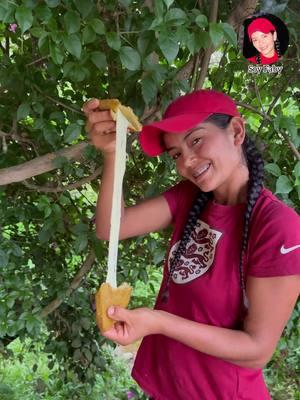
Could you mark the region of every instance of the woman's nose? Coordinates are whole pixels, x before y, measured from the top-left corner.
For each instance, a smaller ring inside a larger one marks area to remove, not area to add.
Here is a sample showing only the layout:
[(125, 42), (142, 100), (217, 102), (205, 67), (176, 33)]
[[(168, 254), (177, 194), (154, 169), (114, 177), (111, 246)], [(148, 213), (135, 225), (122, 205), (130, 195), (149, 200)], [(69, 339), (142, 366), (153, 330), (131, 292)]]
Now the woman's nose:
[(192, 152), (190, 152), (184, 156), (184, 163), (185, 167), (191, 167), (195, 164), (196, 158), (194, 153)]

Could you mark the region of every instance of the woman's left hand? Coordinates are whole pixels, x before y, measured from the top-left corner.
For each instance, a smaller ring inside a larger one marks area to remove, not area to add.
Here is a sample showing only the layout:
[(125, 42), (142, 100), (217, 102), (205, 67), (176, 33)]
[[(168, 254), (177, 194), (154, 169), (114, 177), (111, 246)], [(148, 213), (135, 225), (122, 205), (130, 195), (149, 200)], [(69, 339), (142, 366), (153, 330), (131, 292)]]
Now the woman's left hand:
[(159, 333), (159, 316), (161, 312), (147, 308), (138, 308), (133, 310), (129, 310), (121, 307), (113, 306), (108, 309), (108, 316), (113, 320), (117, 321), (111, 329), (103, 333), (103, 336), (121, 345), (128, 345), (145, 336)]

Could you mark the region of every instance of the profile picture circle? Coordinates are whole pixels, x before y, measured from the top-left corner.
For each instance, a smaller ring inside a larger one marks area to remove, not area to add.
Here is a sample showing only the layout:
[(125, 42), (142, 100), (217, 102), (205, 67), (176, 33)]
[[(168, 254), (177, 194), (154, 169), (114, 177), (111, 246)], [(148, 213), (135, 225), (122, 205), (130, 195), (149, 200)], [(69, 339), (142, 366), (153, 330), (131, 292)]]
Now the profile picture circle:
[(244, 56), (249, 62), (257, 64), (273, 64), (280, 60), (288, 48), (289, 39), (289, 35), (287, 27), (281, 19), (271, 14), (260, 14), (246, 19), (243, 23), (244, 28), (243, 53)]

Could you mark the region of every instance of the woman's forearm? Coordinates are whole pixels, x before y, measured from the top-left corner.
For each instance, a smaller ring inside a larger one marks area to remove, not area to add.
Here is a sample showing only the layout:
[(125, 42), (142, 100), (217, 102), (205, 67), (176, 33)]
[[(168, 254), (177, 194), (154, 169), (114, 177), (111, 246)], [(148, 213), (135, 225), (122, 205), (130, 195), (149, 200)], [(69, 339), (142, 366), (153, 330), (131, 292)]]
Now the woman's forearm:
[(256, 339), (246, 332), (208, 325), (188, 320), (163, 311), (158, 311), (159, 314), (158, 319), (159, 333), (165, 335), (199, 351), (225, 360), (243, 367), (254, 368), (262, 368), (267, 361), (267, 357), (264, 353), (262, 344)]

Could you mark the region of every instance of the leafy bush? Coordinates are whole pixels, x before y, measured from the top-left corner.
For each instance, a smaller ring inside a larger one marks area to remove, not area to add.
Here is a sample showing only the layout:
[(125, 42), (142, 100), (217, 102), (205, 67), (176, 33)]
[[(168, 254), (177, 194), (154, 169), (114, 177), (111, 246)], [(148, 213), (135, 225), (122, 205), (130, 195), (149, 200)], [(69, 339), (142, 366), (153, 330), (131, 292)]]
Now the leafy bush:
[[(248, 123), (248, 130), (263, 152), (266, 161), (267, 185), (281, 198), (300, 211), (299, 94), (297, 85), (299, 52), (298, 39), (298, 1), (290, 0), (273, 10), (288, 24), (290, 35), (289, 49), (282, 62), (283, 74), (265, 75), (247, 74), (247, 63), (236, 44), (242, 15), (255, 12), (257, 2), (243, 1), (236, 9), (231, 1), (219, 0), (218, 18), (210, 20), (210, 7), (213, 2), (189, 0), (105, 0), (101, 1), (85, 0), (0, 0), (0, 137), (1, 141), (0, 174), (0, 348), (3, 352), (15, 338), (40, 338), (45, 328), (48, 333), (43, 345), (50, 358), (48, 364), (53, 374), (60, 373), (61, 380), (55, 380), (57, 393), (73, 390), (71, 398), (95, 383), (107, 361), (100, 352), (104, 341), (98, 333), (89, 299), (105, 278), (107, 246), (95, 237), (94, 212), (103, 158), (87, 143), (81, 106), (90, 97), (116, 97), (133, 108), (143, 123), (159, 116), (170, 100), (180, 93), (202, 87), (222, 90), (234, 97)], [(153, 302), (157, 285), (145, 294), (152, 268), (161, 268), (168, 241), (168, 231), (121, 242), (118, 275), (119, 282), (127, 281), (137, 287), (132, 306)], [(135, 134), (129, 137), (127, 170), (124, 188), (126, 203), (130, 205), (142, 198), (158, 194), (176, 181), (173, 163), (164, 156), (149, 160), (139, 150)], [(2, 386), (3, 396), (13, 396), (11, 390), (25, 397), (36, 376), (27, 371), (30, 384), (22, 388)], [(41, 390), (42, 380), (36, 383)], [(210, 58), (212, 49), (216, 57)]]

